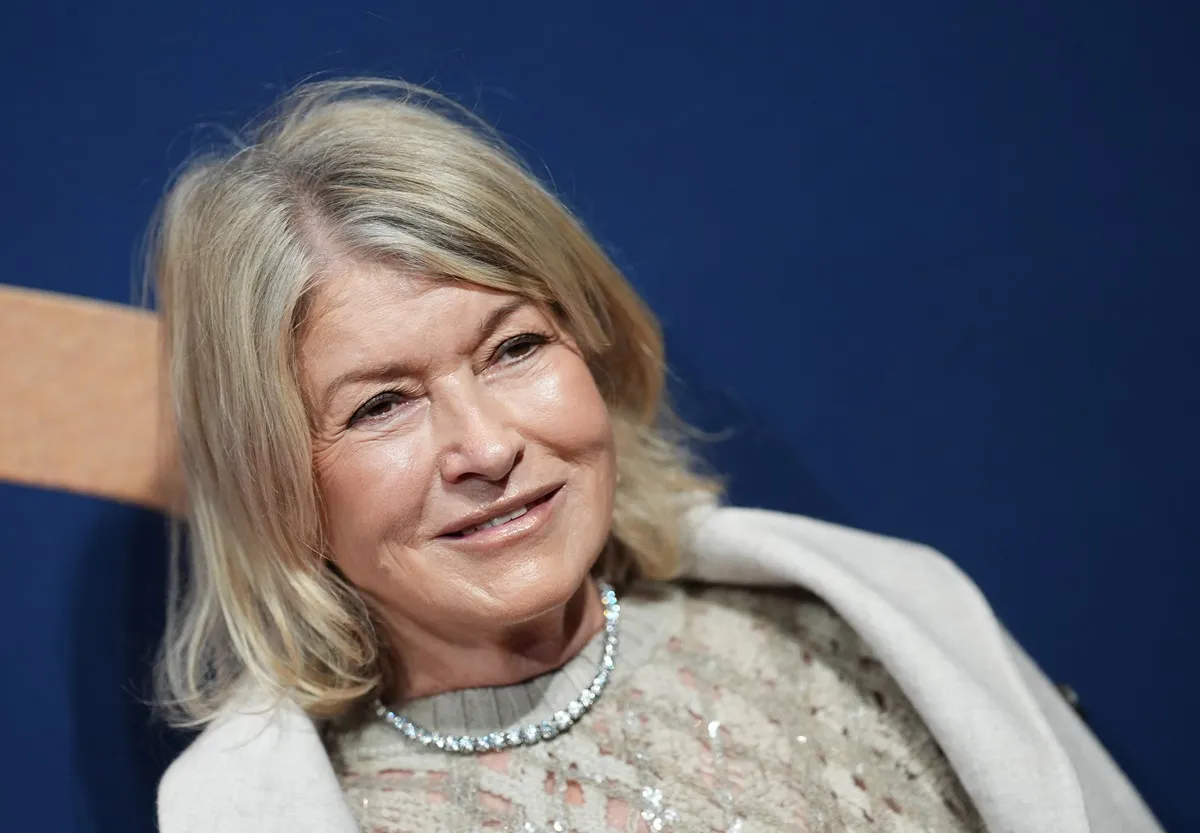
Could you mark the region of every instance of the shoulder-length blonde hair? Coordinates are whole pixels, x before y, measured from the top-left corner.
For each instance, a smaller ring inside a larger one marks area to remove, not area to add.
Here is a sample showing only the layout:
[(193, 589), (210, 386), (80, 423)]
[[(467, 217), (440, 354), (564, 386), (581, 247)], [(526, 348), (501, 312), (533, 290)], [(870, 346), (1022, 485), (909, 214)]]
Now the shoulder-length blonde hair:
[(694, 472), (676, 434), (665, 429), (663, 344), (656, 320), (608, 257), (563, 205), (472, 114), (436, 95), (394, 80), (369, 79), (310, 83), (295, 90), (226, 154), (197, 158), (184, 169), (161, 203), (148, 237), (148, 268), (164, 320), (167, 378), (187, 487), (186, 534), (177, 537), (167, 625), (158, 665), (158, 701), (177, 725), (201, 725), (219, 714), (245, 678), (295, 701), (314, 717), (336, 717), (379, 689), (387, 667), (364, 600), (326, 561), (305, 406), (297, 380), (295, 345), (310, 291), (334, 255), (387, 263), (435, 278), (462, 281), (520, 295), (548, 306), (577, 339), (612, 414), (617, 446), (618, 484), (610, 543), (595, 569), (611, 580), (670, 577), (678, 570), (678, 532), (683, 512), (718, 489), (714, 480)]

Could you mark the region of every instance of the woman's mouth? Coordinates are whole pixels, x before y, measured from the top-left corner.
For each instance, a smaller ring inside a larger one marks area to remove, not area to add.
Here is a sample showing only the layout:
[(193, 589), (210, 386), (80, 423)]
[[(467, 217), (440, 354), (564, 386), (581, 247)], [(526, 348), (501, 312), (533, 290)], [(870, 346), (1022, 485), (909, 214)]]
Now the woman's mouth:
[(442, 537), (452, 539), (460, 539), (469, 538), (490, 530), (503, 528), (520, 518), (534, 512), (554, 498), (561, 489), (561, 485), (545, 495), (502, 515), (495, 517), (476, 525), (465, 528), (461, 530), (443, 535)]

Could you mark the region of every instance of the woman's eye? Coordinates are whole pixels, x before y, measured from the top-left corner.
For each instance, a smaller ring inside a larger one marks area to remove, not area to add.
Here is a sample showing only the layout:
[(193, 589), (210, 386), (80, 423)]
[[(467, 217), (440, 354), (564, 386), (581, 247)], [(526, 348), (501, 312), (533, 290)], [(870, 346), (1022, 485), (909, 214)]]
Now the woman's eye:
[(404, 396), (393, 392), (386, 392), (374, 396), (358, 409), (351, 418), (351, 424), (357, 423), (363, 420), (377, 419), (387, 415), (402, 403)]
[(495, 354), (495, 360), (499, 363), (510, 363), (522, 360), (536, 351), (538, 347), (546, 343), (548, 339), (544, 336), (531, 333), (527, 333), (508, 339), (500, 345)]

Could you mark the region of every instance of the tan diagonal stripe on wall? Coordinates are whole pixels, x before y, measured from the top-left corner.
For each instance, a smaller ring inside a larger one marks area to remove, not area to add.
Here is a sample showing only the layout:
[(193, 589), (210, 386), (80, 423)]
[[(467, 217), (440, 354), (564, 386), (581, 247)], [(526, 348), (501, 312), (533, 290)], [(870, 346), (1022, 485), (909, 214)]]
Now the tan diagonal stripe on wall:
[(158, 322), (148, 311), (76, 297), (0, 285), (0, 479), (110, 498), (160, 509), (174, 504), (178, 493), (169, 437), (164, 433), (158, 372)]

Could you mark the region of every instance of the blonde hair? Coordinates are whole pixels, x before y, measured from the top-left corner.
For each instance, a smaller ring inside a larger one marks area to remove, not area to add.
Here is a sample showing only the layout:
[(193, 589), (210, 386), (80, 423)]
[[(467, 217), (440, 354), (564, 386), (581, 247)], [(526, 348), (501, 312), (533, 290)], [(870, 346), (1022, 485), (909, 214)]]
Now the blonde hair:
[(611, 580), (672, 577), (678, 569), (681, 514), (718, 490), (715, 481), (694, 471), (663, 402), (663, 344), (656, 320), (624, 277), (574, 217), (477, 118), (442, 97), (397, 81), (367, 79), (310, 83), (293, 91), (226, 154), (197, 157), (182, 171), (160, 205), (148, 238), (148, 267), (164, 322), (167, 379), (187, 486), (186, 533), (178, 537), (166, 629), (158, 664), (158, 701), (176, 725), (200, 725), (216, 717), (247, 678), (320, 718), (342, 715), (380, 689), (386, 669), (369, 611), (355, 588), (323, 559), (321, 516), (310, 453), (309, 423), (297, 378), (295, 343), (309, 291), (334, 256), (386, 263), (432, 277), (467, 282), (527, 297), (551, 308), (578, 342), (612, 414), (617, 451), (618, 484), (610, 541), (595, 569)]

